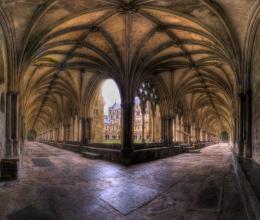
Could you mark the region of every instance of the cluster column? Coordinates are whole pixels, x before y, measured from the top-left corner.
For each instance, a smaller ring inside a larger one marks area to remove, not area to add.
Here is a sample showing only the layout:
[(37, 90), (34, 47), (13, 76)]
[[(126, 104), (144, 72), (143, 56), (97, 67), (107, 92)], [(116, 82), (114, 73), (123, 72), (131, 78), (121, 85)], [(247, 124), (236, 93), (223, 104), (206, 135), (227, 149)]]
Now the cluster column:
[(134, 103), (130, 102), (127, 102), (122, 104), (122, 143), (122, 147), (121, 152), (122, 150), (123, 157), (129, 158), (130, 157), (133, 150), (132, 147), (132, 132), (133, 128), (132, 124), (133, 120), (133, 109)]
[(245, 107), (245, 114), (244, 118), (247, 120), (244, 120), (245, 125), (244, 126), (245, 131), (244, 132), (245, 137), (246, 137), (245, 141), (244, 145), (245, 143), (245, 156), (248, 158), (252, 158), (252, 91), (250, 90), (248, 90), (246, 94)]
[(80, 119), (81, 129), (81, 145), (85, 145), (89, 143), (90, 143), (91, 135), (91, 120), (92, 119), (83, 117)]
[(165, 143), (168, 144), (172, 144), (173, 140), (173, 118), (171, 117), (165, 117), (163, 118), (162, 119), (163, 135)]
[(17, 107), (18, 101), (18, 97), (17, 99), (18, 94), (14, 92), (8, 92), (6, 96), (6, 144), (6, 156), (9, 157), (17, 157), (19, 156), (19, 152), (18, 133), (18, 111)]

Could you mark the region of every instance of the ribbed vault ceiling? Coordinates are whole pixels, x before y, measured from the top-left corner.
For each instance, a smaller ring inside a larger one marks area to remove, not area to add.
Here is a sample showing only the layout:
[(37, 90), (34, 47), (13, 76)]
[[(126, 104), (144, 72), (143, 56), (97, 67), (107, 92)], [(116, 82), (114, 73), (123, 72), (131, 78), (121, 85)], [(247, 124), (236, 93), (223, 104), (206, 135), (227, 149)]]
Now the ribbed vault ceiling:
[(201, 127), (206, 126), (216, 133), (225, 130), (231, 131), (233, 124), (234, 109), (236, 109), (235, 99), (237, 94), (237, 68), (239, 53), (236, 49), (236, 42), (218, 7), (208, 1), (190, 0), (134, 0), (130, 1), (116, 0), (93, 0), (75, 1), (63, 0), (58, 2), (44, 1), (39, 5), (31, 4), (23, 20), (18, 20), (19, 8), (17, 12), (17, 27), (24, 27), (25, 23), (27, 28), (17, 28), (17, 40), (21, 45), (19, 63), (21, 102), (27, 129), (33, 129), (41, 131), (65, 118), (73, 111), (82, 116), (87, 115), (90, 104), (101, 82), (106, 78), (113, 78), (118, 85), (123, 101), (127, 102), (135, 96), (140, 83), (148, 79), (156, 85), (159, 92), (162, 115), (173, 116), (178, 110), (178, 106), (182, 107), (184, 116), (188, 123), (195, 122)]

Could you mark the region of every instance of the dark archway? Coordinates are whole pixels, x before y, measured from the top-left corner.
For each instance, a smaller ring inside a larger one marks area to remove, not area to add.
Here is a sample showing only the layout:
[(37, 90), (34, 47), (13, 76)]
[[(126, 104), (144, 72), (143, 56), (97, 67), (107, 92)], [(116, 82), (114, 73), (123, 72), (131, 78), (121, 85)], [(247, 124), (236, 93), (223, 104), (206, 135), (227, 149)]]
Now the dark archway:
[(221, 134), (221, 138), (220, 136), (222, 142), (227, 142), (225, 143), (229, 142), (229, 139), (230, 137), (227, 131), (223, 131)]
[(35, 141), (37, 136), (37, 134), (35, 130), (30, 130), (28, 133), (27, 137), (28, 141)]

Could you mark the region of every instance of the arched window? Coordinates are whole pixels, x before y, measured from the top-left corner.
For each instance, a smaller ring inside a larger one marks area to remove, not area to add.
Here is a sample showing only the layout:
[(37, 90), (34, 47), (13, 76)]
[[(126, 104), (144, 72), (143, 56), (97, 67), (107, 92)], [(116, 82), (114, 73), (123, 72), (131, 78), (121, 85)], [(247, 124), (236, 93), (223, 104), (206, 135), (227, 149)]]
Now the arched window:
[(158, 132), (156, 132), (156, 127), (158, 127), (159, 121), (158, 117), (156, 117), (156, 107), (158, 104), (158, 97), (156, 89), (150, 82), (144, 82), (140, 84), (140, 86), (137, 91), (137, 95), (135, 98), (135, 109), (134, 107), (135, 112), (134, 117), (135, 115), (134, 122), (134, 137), (138, 138), (134, 139), (135, 143), (144, 142), (158, 142), (160, 141), (159, 134), (156, 138)]

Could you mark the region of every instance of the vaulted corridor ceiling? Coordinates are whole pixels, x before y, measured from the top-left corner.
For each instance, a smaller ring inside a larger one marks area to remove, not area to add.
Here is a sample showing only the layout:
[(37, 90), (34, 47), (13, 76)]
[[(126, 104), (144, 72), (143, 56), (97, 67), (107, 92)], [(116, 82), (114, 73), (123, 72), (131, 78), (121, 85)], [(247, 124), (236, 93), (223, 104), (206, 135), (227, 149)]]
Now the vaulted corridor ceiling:
[(143, 0), (129, 1), (113, 0), (106, 0), (90, 1), (61, 1), (57, 2), (49, 1), (23, 9), (23, 20), (18, 9), (15, 20), (16, 30), (21, 47), (18, 68), (20, 75), (21, 104), (24, 112), (25, 123), (28, 130), (33, 129), (40, 131), (65, 117), (71, 111), (75, 111), (81, 115), (88, 115), (88, 108), (92, 98), (103, 79), (108, 78), (114, 79), (118, 85), (123, 101), (131, 99), (136, 95), (138, 87), (142, 81), (149, 80), (154, 82), (159, 91), (162, 114), (166, 116), (175, 114), (180, 108), (187, 120), (191, 122), (195, 121), (200, 127), (209, 126), (212, 132), (217, 134), (225, 130), (231, 132), (234, 125), (233, 116), (238, 105), (235, 100), (237, 91), (239, 52), (237, 42), (218, 8), (214, 8), (206, 1), (191, 0), (187, 2), (161, 0), (163, 1)]

